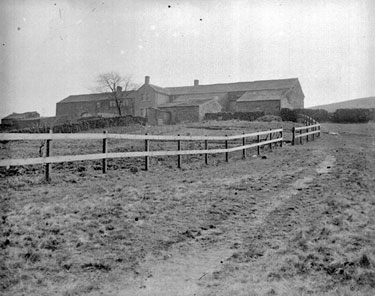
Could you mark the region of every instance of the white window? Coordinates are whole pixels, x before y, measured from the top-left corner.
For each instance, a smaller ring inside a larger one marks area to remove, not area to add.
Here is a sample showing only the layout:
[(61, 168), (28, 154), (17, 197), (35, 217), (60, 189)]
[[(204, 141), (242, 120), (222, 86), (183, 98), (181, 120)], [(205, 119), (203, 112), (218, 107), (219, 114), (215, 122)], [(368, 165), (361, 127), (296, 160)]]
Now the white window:
[(97, 102), (97, 104), (96, 102), (97, 108), (101, 108), (101, 102)]
[(114, 101), (110, 101), (109, 103), (110, 107), (116, 107), (116, 102)]

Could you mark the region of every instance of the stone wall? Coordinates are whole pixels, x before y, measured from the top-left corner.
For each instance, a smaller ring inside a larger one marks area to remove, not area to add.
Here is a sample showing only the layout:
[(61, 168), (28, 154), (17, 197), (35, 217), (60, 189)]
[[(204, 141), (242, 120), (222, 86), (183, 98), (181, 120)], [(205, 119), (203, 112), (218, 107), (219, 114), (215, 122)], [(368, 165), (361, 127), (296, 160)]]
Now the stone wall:
[(147, 111), (147, 123), (151, 125), (158, 125), (169, 124), (170, 122), (171, 117), (171, 113), (167, 111), (158, 109), (156, 108), (148, 108)]
[(289, 92), (287, 92), (285, 96), (286, 100), (282, 100), (281, 107), (281, 108), (298, 109), (303, 109), (304, 107), (304, 95), (300, 85), (296, 84)]
[[(124, 126), (138, 124), (145, 125), (145, 119), (141, 117), (125, 116), (120, 116), (122, 117), (105, 118), (81, 120), (79, 122), (69, 123), (54, 126), (52, 129), (54, 133), (74, 133), (87, 130), (99, 128), (105, 128), (115, 126)], [(11, 130), (8, 132), (27, 133), (45, 133), (49, 132), (50, 127), (42, 126), (36, 126), (27, 128), (23, 129)]]
[(175, 124), (178, 123), (191, 122), (195, 122), (199, 121), (200, 117), (199, 116), (199, 107), (197, 106), (177, 106), (173, 107), (160, 107), (161, 110), (170, 112), (171, 116), (170, 124), (171, 123)]
[(236, 111), (239, 112), (246, 112), (263, 111), (267, 116), (267, 114), (274, 115), (278, 115), (280, 111), (280, 100), (269, 100), (265, 101), (249, 101), (237, 102), (236, 107)]

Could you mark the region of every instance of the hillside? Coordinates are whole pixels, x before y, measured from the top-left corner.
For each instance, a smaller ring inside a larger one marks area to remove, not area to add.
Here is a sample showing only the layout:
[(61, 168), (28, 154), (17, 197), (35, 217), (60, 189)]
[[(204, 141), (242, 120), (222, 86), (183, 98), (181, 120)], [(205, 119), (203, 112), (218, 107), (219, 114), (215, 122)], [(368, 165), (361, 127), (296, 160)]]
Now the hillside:
[(329, 104), (316, 106), (309, 108), (312, 109), (324, 109), (328, 111), (329, 112), (333, 112), (338, 109), (349, 108), (375, 108), (375, 97), (369, 97), (365, 98), (362, 98), (344, 101), (336, 103)]

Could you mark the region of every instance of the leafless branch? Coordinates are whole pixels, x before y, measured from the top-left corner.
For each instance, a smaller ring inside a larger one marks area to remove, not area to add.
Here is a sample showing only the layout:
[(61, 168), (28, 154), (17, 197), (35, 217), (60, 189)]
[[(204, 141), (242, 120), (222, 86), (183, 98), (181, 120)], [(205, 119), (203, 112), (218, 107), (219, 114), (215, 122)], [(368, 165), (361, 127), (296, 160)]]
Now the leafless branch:
[[(98, 75), (96, 82), (95, 90), (99, 92), (111, 92), (114, 99), (120, 116), (122, 115), (121, 104), (121, 98), (127, 98), (127, 92), (136, 89), (136, 85), (132, 81), (131, 76), (122, 76), (116, 72), (109, 72)], [(121, 86), (123, 91), (120, 97), (116, 89)]]

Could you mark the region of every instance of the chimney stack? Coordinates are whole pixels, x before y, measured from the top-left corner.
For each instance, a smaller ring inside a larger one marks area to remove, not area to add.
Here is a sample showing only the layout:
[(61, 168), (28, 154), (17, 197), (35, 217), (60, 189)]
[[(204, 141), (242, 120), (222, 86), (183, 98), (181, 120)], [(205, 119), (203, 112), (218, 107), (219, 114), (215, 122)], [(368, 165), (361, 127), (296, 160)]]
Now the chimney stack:
[(145, 76), (145, 83), (147, 86), (150, 82), (150, 76)]
[(199, 80), (195, 79), (194, 82), (194, 86), (198, 86), (199, 84)]
[(121, 86), (117, 86), (117, 90), (116, 88), (117, 92), (117, 93), (121, 93), (122, 91), (122, 87)]

